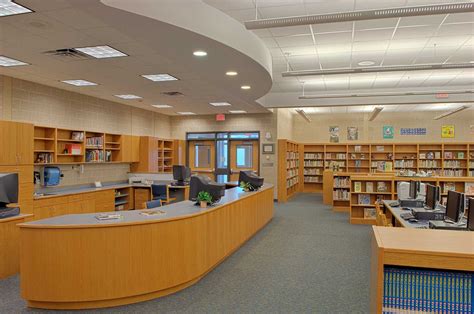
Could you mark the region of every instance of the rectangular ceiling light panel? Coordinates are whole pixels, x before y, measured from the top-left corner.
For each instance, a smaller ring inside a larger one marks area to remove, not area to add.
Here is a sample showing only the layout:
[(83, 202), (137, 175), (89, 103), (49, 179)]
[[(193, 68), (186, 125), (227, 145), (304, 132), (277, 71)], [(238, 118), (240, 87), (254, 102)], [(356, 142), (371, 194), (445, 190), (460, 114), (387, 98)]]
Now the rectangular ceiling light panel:
[(130, 94), (125, 94), (121, 95), (114, 95), (114, 96), (119, 98), (128, 100), (137, 99), (141, 99), (142, 97), (136, 95)]
[(74, 48), (74, 50), (78, 51), (98, 59), (106, 58), (123, 57), (128, 55), (124, 53), (113, 48), (109, 46), (103, 45), (105, 46), (81, 47), (83, 48)]
[(172, 81), (178, 80), (178, 78), (166, 73), (162, 74), (158, 74), (142, 75), (141, 76), (145, 78), (155, 82)]
[(3, 56), (0, 56), (0, 66), (6, 67), (19, 66), (23, 65), (27, 65), (29, 64), (18, 60), (17, 60)]
[(153, 105), (151, 106), (159, 109), (169, 108), (172, 108), (172, 106), (168, 105)]
[(63, 80), (65, 81), (61, 81), (61, 82), (72, 85), (77, 86), (95, 86), (99, 84), (92, 82), (84, 80)]
[(234, 114), (243, 114), (248, 112), (244, 110), (243, 110), (230, 110), (229, 113)]
[(208, 103), (211, 105), (217, 107), (231, 106), (231, 104), (227, 102), (210, 102), (212, 103)]
[(195, 115), (195, 113), (193, 112), (177, 112), (178, 114), (183, 115)]
[(28, 13), (34, 12), (33, 11), (12, 1), (8, 0), (0, 0), (0, 17)]

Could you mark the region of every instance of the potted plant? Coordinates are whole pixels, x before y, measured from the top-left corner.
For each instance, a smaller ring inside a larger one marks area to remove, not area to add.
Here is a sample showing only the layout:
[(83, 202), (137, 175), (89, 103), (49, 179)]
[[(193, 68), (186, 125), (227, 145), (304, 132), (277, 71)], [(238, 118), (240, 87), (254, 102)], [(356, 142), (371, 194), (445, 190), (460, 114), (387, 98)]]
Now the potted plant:
[(243, 182), (243, 180), (240, 184), (240, 187), (246, 192), (254, 191), (256, 189), (248, 182)]
[(208, 205), (212, 203), (212, 197), (209, 193), (205, 191), (200, 191), (197, 196), (197, 200), (199, 203), (201, 208), (206, 208)]

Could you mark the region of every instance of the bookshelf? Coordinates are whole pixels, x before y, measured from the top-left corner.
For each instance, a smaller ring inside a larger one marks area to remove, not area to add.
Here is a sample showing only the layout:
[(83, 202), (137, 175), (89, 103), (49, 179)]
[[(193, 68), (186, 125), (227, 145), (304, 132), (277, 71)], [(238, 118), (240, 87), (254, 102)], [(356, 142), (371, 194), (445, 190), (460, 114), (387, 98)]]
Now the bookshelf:
[(394, 146), (394, 155), (393, 153), (394, 161), (394, 170), (406, 170), (417, 171), (418, 167), (417, 161), (418, 157), (418, 144), (398, 144)]
[(468, 172), (468, 144), (443, 144), (443, 152), (442, 156), (443, 160), (443, 176), (449, 176), (458, 177), (467, 176)]
[(286, 202), (290, 198), (302, 190), (302, 185), (301, 178), (304, 170), (300, 165), (300, 155), (303, 151), (303, 146), (295, 142), (280, 139), (278, 141), (279, 159), (278, 183), (279, 181), (278, 200), (282, 202)]
[(370, 147), (370, 161), (371, 167), (370, 172), (382, 171), (393, 171), (394, 145), (392, 144), (389, 145), (385, 144), (371, 144)]
[(473, 177), (474, 177), (474, 144), (470, 144), (469, 147), (469, 153), (468, 172), (468, 176)]
[(90, 132), (85, 132), (85, 162), (90, 163), (103, 162), (105, 161), (104, 154), (104, 133)]
[(57, 141), (56, 149), (57, 163), (60, 164), (81, 163), (85, 161), (85, 132), (81, 130), (77, 130), (61, 129), (57, 128)]
[(418, 169), (426, 172), (429, 171), (433, 172), (436, 175), (442, 175), (443, 171), (442, 170), (442, 144), (419, 144), (418, 163)]
[(34, 158), (33, 160), (35, 165), (55, 164), (56, 160), (56, 149), (55, 151), (56, 143), (56, 129), (47, 127), (39, 126), (34, 126), (34, 148), (33, 150), (34, 154)]
[(169, 140), (159, 139), (158, 142), (158, 172), (167, 173), (171, 173), (172, 171), (173, 161), (175, 157), (174, 156), (174, 142), (173, 140)]
[(324, 158), (324, 145), (307, 145), (303, 145), (304, 150), (303, 159), (303, 167), (304, 165), (303, 174), (304, 175), (303, 190), (305, 192), (321, 192), (323, 184)]
[(333, 194), (332, 200), (333, 211), (339, 211), (348, 212), (350, 209), (350, 186), (351, 188), (350, 179), (350, 175), (346, 173), (334, 173), (333, 177), (334, 177), (333, 181), (332, 192)]
[(105, 134), (105, 140), (104, 153), (105, 151), (104, 160), (106, 162), (118, 162), (122, 160), (122, 145), (121, 147), (122, 139), (122, 135), (118, 134)]
[(114, 195), (115, 201), (115, 209), (116, 211), (129, 210), (133, 209), (134, 207), (133, 189), (129, 187), (124, 187), (126, 188), (121, 188), (115, 189)]
[(357, 172), (366, 173), (370, 172), (370, 145), (348, 145), (348, 162), (347, 160), (348, 166), (348, 172), (352, 172), (359, 173)]
[(326, 144), (325, 147), (324, 161), (325, 169), (331, 169), (337, 171), (343, 171), (343, 172), (347, 171), (347, 145), (335, 144)]

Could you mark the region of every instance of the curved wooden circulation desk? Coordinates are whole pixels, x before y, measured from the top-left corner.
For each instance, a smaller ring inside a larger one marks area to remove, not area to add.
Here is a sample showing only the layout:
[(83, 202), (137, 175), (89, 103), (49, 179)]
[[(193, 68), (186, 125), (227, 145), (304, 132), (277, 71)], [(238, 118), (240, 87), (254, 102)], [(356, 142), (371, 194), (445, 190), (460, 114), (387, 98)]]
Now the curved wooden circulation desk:
[(50, 309), (79, 309), (108, 307), (139, 302), (167, 295), (183, 289), (195, 283), (236, 250), (273, 218), (273, 185), (265, 184), (258, 192), (245, 193), (239, 188), (228, 189), (218, 205), (203, 210), (188, 200), (160, 208), (167, 213), (161, 216), (144, 216), (138, 211), (124, 211), (121, 221), (98, 221), (93, 214), (67, 215), (26, 223), (20, 225), (21, 241), (20, 269), (22, 297), (27, 300), (30, 307)]

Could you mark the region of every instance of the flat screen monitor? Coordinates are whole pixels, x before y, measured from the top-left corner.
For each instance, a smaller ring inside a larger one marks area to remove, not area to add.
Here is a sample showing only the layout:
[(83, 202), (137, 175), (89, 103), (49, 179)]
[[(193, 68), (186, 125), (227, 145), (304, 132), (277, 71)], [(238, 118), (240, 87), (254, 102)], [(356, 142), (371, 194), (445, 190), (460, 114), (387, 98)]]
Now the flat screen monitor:
[(457, 222), (462, 218), (461, 215), (464, 211), (463, 212), (464, 206), (464, 195), (465, 194), (454, 191), (448, 191), (448, 194), (446, 208), (446, 219), (452, 221)]
[(240, 171), (239, 176), (239, 187), (242, 182), (248, 183), (252, 186), (253, 190), (257, 190), (262, 186), (264, 182), (264, 178), (258, 176), (252, 171)]
[(18, 173), (0, 173), (0, 207), (5, 207), (6, 204), (14, 203), (18, 203)]
[(409, 198), (414, 199), (416, 200), (419, 189), (419, 182), (417, 181), (410, 181), (409, 194)]
[(427, 184), (426, 187), (426, 207), (429, 209), (434, 210), (436, 207), (437, 203), (439, 200), (439, 191), (440, 191), (439, 187), (433, 185)]
[(186, 180), (187, 181), (188, 181), (190, 177), (191, 173), (190, 168), (187, 167), (182, 165), (173, 165), (173, 179), (180, 185), (184, 185)]
[(468, 212), (467, 227), (469, 230), (474, 231), (474, 198), (469, 198), (468, 201)]
[(221, 197), (225, 195), (225, 184), (220, 184), (213, 181), (209, 178), (205, 176), (200, 176), (196, 175), (191, 177), (190, 184), (189, 200), (196, 201), (198, 196), (199, 192), (204, 191), (208, 192), (212, 198), (212, 203), (216, 203), (216, 202), (220, 201)]

